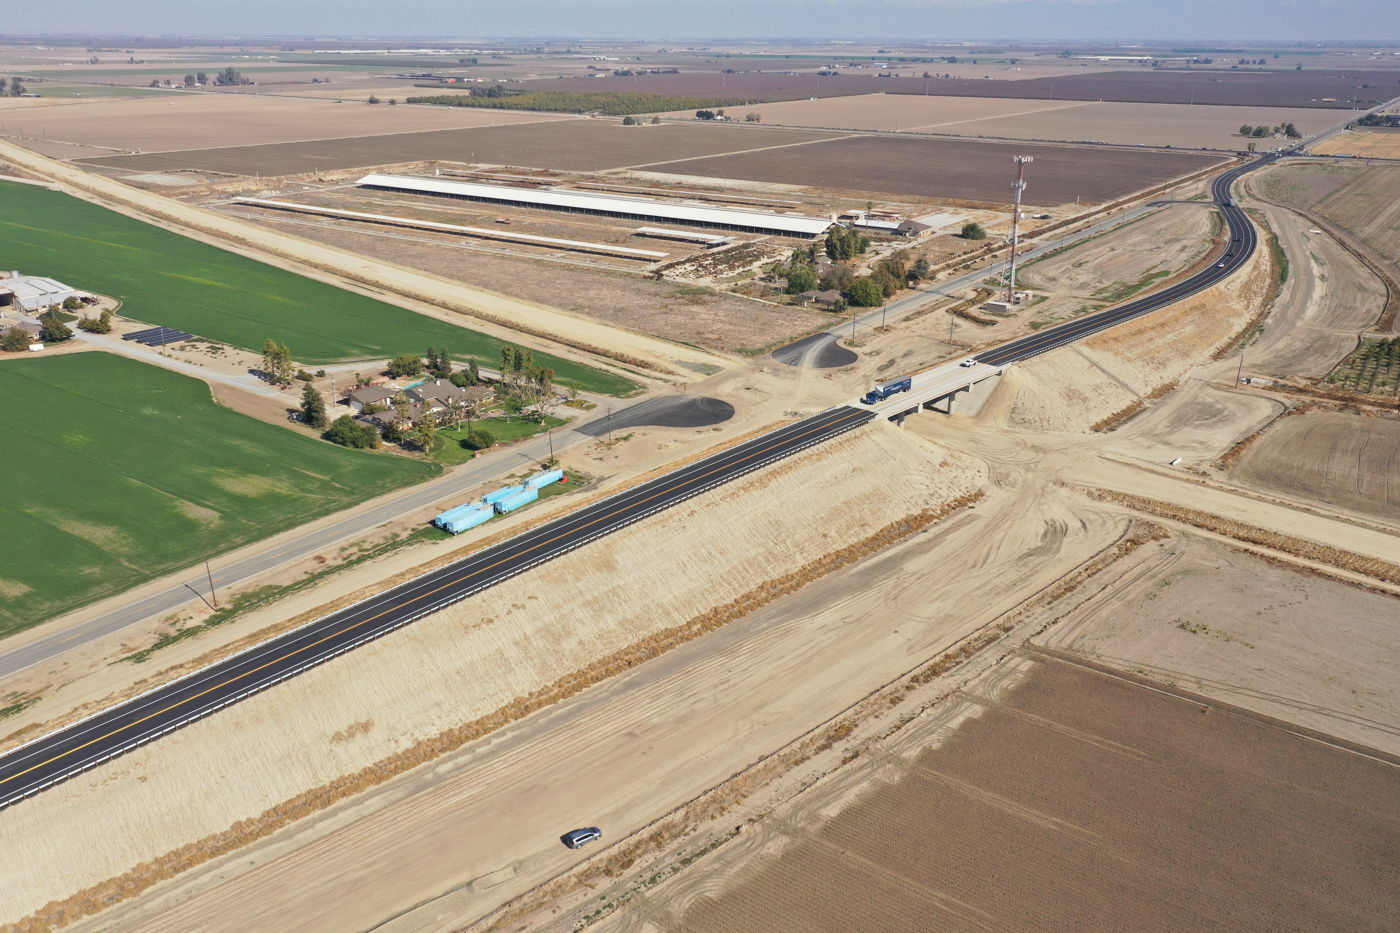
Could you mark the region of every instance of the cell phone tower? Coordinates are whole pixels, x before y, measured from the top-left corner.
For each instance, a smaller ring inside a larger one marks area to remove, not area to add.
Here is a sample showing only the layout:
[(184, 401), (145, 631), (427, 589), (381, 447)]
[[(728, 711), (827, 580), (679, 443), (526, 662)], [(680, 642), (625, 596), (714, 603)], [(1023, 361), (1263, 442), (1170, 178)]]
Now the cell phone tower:
[(1011, 252), (1008, 281), (1007, 302), (1009, 307), (1015, 305), (1015, 279), (1018, 245), (1019, 223), (1022, 193), (1026, 186), (1024, 179), (1024, 168), (1026, 164), (1033, 162), (1033, 156), (1028, 156), (1017, 155), (1012, 157), (1018, 168), (1018, 180), (1013, 184), (1014, 198), (1014, 204), (1011, 233)]

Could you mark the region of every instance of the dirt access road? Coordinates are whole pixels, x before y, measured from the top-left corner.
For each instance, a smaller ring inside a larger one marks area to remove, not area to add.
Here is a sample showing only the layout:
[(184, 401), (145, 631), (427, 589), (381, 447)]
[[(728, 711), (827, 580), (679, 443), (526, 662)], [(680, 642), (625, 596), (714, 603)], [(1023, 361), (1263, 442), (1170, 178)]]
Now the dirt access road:
[[(523, 301), (401, 266), (356, 255), (165, 198), (47, 158), (0, 139), (0, 156), (19, 166), (63, 184), (68, 191), (150, 222), (164, 222), (183, 235), (191, 235), (240, 252), (248, 249), (255, 258), (281, 265), (276, 256), (305, 266), (293, 270), (341, 286), (348, 284), (336, 276), (390, 291), (380, 297), (422, 313), (519, 342), (521, 332), (536, 336), (525, 341), (597, 367), (599, 359), (575, 347), (597, 348), (614, 363), (618, 356), (643, 360), (657, 374), (689, 378), (693, 373), (677, 363), (677, 358), (726, 369), (732, 361), (702, 350), (682, 347), (531, 302)], [(537, 335), (552, 335), (556, 341)]]

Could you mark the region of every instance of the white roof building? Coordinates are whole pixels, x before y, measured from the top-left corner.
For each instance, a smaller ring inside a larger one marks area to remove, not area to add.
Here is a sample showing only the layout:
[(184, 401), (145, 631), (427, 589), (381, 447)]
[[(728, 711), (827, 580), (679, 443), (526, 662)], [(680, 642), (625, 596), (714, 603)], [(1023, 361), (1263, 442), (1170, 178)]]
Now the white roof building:
[(623, 218), (651, 222), (661, 222), (773, 235), (813, 238), (825, 232), (832, 220), (764, 211), (700, 206), (629, 195), (618, 195), (563, 189), (536, 189), (422, 177), (389, 175), (374, 173), (361, 178), (358, 185), (372, 188), (458, 198), (466, 200)]
[(38, 311), (54, 304), (60, 304), (70, 297), (81, 297), (79, 292), (55, 280), (37, 276), (23, 276), (15, 271), (9, 273), (8, 277), (0, 280), (0, 306), (10, 305), (25, 311)]

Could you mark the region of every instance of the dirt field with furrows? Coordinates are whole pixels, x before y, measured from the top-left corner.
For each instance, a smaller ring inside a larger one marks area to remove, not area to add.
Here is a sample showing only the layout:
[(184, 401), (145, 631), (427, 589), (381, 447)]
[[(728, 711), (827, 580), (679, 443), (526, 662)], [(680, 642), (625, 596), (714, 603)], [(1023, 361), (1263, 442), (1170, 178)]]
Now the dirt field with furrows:
[(1247, 141), (1237, 134), (1241, 124), (1274, 126), (1291, 121), (1306, 135), (1313, 135), (1333, 125), (1340, 115), (1314, 109), (1288, 109), (1245, 107), (1199, 107), (1171, 104), (1135, 104), (1098, 101), (1037, 100), (876, 94), (763, 104), (755, 109), (767, 124), (833, 129), (893, 131), (1077, 142), (1090, 141), (1183, 148), (1242, 149)]
[(1044, 354), (1007, 371), (981, 416), (1014, 428), (1042, 431), (1079, 431), (1107, 427), (1168, 390), (1192, 368), (1210, 360), (1213, 354), (1230, 343), (1260, 312), (1272, 287), (1274, 273), (1268, 253), (1262, 250), (1254, 255), (1244, 272), (1192, 298), (1114, 328), (1075, 344)]
[(1400, 420), (1326, 411), (1314, 411), (1282, 419), (1246, 450), (1231, 472), (1232, 479), (1279, 496), (1302, 498), (1400, 523), (1400, 476), (1394, 467), (1400, 460)]
[[(913, 517), (943, 510), (981, 486), (982, 471), (966, 458), (889, 429), (864, 430), (757, 472), (479, 595), (240, 705), (0, 815), (11, 866), (0, 880), (0, 917), (8, 922), (188, 843), (222, 833), (239, 820), (253, 820), (291, 797), (403, 754), (413, 763), (431, 757), (414, 744), (466, 723), (519, 706), (535, 691), (607, 657), (619, 672), (629, 666), (624, 654), (671, 627), (681, 625), (785, 575), (808, 573), (822, 558)], [(841, 487), (841, 497), (813, 497), (811, 489)], [(685, 561), (657, 561), (656, 553), (685, 554)], [(883, 464), (878, 473), (857, 466), (872, 459)], [(159, 813), (149, 810), (151, 799), (163, 800)], [(854, 513), (850, 501), (866, 503)]]
[[(875, 93), (1045, 100), (1073, 100), (1264, 107), (1352, 109), (1352, 100), (1383, 102), (1393, 95), (1396, 73), (1389, 71), (1316, 70), (1259, 72), (1138, 70), (1128, 71), (1089, 71), (1083, 74), (1007, 80), (981, 80), (981, 76), (944, 79), (890, 78), (848, 74), (818, 79), (817, 75), (717, 74), (646, 75), (627, 80), (626, 90), (661, 94), (749, 97), (759, 100), (785, 100)], [(540, 90), (576, 91), (608, 89), (597, 79), (565, 79), (536, 82), (531, 86)], [(945, 72), (947, 68), (936, 63), (913, 66), (920, 72)], [(988, 64), (984, 69), (989, 75), (996, 67)]]
[(1311, 151), (1325, 155), (1344, 154), (1368, 158), (1400, 159), (1400, 133), (1385, 131), (1375, 131), (1371, 128), (1367, 128), (1340, 134), (1315, 146)]
[(1106, 571), (1098, 585), (1056, 607), (1046, 620), (1057, 619), (1037, 642), (1267, 715), (1394, 754), (1400, 754), (1400, 685), (1392, 675), (1400, 659), (1400, 600), (1186, 534), (1147, 545)]
[[(581, 171), (593, 171), (833, 138), (834, 134), (721, 125), (671, 124), (625, 127), (615, 121), (569, 119), (518, 125), (478, 126), (474, 128), (278, 144), (91, 159), (86, 163), (131, 174), (186, 169), (214, 171), (237, 175), (287, 175), (433, 160)], [(517, 123), (507, 116), (501, 123)]]
[(1036, 162), (1028, 171), (1026, 203), (1049, 206), (1079, 201), (1108, 201), (1213, 165), (1219, 157), (1149, 151), (1139, 152), (892, 137), (862, 136), (791, 148), (670, 162), (653, 170), (683, 175), (736, 178), (919, 197), (1009, 203), (1011, 196), (1011, 157), (1016, 154), (1032, 155)]
[(1259, 182), (1264, 194), (1289, 206), (1313, 210), (1359, 237), (1393, 263), (1400, 264), (1400, 199), (1395, 198), (1395, 191), (1400, 188), (1400, 166), (1302, 163), (1269, 170)]
[[(778, 852), (739, 870), (725, 890), (705, 892), (671, 911), (684, 928), (709, 933), (760, 929), (782, 933), (830, 930), (833, 914), (861, 917), (864, 931), (1100, 930), (1277, 931), (1284, 916), (1290, 929), (1384, 931), (1400, 923), (1396, 881), (1390, 867), (1400, 789), (1399, 762), (1362, 757), (1247, 718), (1059, 661), (1043, 660), (1014, 689), (978, 701), (985, 710), (963, 722), (941, 747), (888, 762), (892, 774), (819, 828), (776, 823), (772, 831), (791, 838)], [(651, 929), (642, 915), (609, 928)]]
[(557, 114), (470, 111), (459, 108), (438, 108), (341, 105), (334, 102), (276, 97), (210, 95), (112, 100), (26, 112), (21, 120), (24, 137), (114, 150), (152, 152), (259, 145), (321, 139), (334, 139), (491, 125), (493, 117), (496, 124), (549, 122), (570, 118)]
[[(629, 274), (464, 250), (447, 236), (424, 232), (370, 227), (359, 230), (316, 223), (287, 225), (286, 221), (310, 219), (266, 211), (251, 220), (322, 243), (438, 275), (506, 295), (585, 315), (616, 326), (714, 350), (729, 351), (758, 348), (820, 328), (832, 318), (827, 313), (751, 300), (705, 288), (693, 288)], [(636, 242), (632, 237), (628, 245), (649, 249), (665, 249), (659, 241)], [(525, 232), (540, 233), (531, 226)]]

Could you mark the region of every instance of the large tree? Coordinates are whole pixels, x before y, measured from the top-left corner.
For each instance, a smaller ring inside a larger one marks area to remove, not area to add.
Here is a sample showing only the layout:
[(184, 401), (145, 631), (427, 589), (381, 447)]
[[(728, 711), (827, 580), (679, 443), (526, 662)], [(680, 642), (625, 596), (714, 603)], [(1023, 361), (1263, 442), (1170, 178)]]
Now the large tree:
[(0, 350), (7, 352), (23, 352), (30, 346), (31, 340), (29, 332), (18, 326), (11, 326), (0, 339)]
[(301, 409), (301, 421), (316, 430), (324, 429), (327, 425), (327, 412), (324, 399), (321, 394), (310, 382), (304, 385)]

